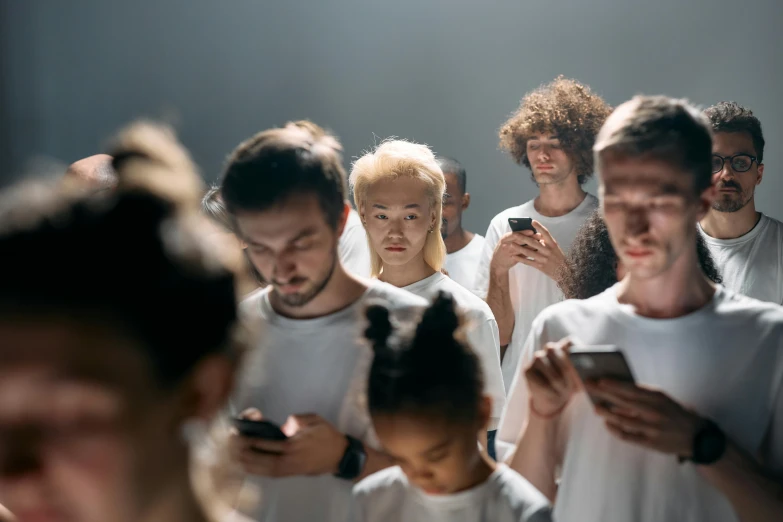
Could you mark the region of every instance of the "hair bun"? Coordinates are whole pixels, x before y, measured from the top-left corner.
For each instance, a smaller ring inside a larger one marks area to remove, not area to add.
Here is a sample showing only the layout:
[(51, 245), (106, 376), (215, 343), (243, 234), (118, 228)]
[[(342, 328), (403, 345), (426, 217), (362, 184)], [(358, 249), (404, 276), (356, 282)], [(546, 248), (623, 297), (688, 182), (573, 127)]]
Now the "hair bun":
[(393, 331), (389, 309), (383, 304), (376, 303), (370, 305), (366, 308), (365, 315), (369, 323), (365, 331), (365, 338), (371, 342), (374, 349), (376, 350), (387, 347), (388, 340)]
[(426, 336), (432, 338), (453, 338), (456, 331), (460, 325), (460, 317), (457, 312), (454, 299), (451, 294), (444, 291), (439, 291), (432, 303), (425, 311), (417, 329), (417, 337), (422, 336)]

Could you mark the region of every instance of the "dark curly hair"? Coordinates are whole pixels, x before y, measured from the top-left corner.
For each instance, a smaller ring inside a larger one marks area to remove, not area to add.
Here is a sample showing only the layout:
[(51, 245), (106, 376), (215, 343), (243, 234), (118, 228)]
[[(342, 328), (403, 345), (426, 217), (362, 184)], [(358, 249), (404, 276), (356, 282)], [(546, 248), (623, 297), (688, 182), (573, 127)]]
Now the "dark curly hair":
[[(617, 265), (618, 259), (611, 243), (607, 227), (599, 211), (595, 211), (580, 228), (571, 246), (566, 263), (559, 273), (558, 285), (567, 299), (586, 299), (602, 292), (617, 283)], [(715, 283), (722, 283), (722, 277), (701, 235), (698, 233), (696, 248), (699, 263), (704, 274)]]
[(704, 113), (709, 120), (712, 127), (713, 132), (744, 132), (749, 134), (753, 142), (757, 159), (760, 165), (763, 161), (763, 157), (765, 142), (760, 121), (753, 113), (750, 109), (744, 107), (733, 101), (722, 101), (704, 110)]
[(551, 132), (557, 136), (569, 157), (573, 161), (580, 185), (584, 183), (593, 175), (594, 162), (592, 149), (596, 136), (612, 109), (601, 97), (591, 91), (589, 87), (574, 80), (559, 76), (554, 81), (527, 94), (522, 100), (519, 108), (501, 127), (499, 133), (501, 150), (507, 151), (518, 164), (531, 168), (527, 152), (527, 142), (534, 133)]

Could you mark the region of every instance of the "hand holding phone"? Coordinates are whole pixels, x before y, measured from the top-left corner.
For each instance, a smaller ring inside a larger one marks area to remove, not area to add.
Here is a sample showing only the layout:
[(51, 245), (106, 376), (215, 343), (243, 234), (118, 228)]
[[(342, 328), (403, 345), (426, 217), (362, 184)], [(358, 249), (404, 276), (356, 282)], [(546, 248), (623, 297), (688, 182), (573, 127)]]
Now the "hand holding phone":
[(254, 437), (263, 439), (280, 441), (288, 438), (283, 432), (279, 426), (267, 420), (253, 420), (245, 418), (234, 418), (232, 422), (241, 435), (248, 437)]
[[(596, 345), (592, 346), (573, 347), (569, 352), (570, 361), (583, 383), (596, 381), (604, 379), (634, 384), (635, 380), (630, 367), (622, 351), (618, 347), (611, 345)], [(611, 406), (606, 401), (588, 392), (588, 396), (595, 405), (604, 407)]]
[(528, 217), (522, 217), (520, 218), (508, 218), (508, 222), (510, 227), (513, 232), (519, 232), (527, 230), (531, 230), (534, 234), (538, 233), (532, 223), (532, 218)]

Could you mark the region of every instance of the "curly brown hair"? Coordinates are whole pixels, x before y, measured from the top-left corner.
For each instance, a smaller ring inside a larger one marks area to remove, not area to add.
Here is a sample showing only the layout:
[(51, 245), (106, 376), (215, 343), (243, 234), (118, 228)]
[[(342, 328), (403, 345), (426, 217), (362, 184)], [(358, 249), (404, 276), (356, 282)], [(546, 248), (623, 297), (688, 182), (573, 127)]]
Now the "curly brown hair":
[[(609, 232), (600, 211), (596, 210), (585, 222), (578, 232), (572, 244), (565, 263), (560, 271), (557, 283), (567, 299), (587, 299), (600, 293), (617, 283), (617, 274), (618, 258), (610, 240)], [(712, 281), (718, 284), (722, 283), (722, 277), (719, 269), (715, 263), (701, 234), (697, 234), (696, 252), (699, 264), (704, 274)]]
[(612, 109), (601, 97), (591, 91), (589, 87), (574, 80), (559, 76), (552, 82), (542, 86), (524, 96), (518, 109), (501, 127), (499, 133), (501, 150), (508, 151), (516, 163), (531, 168), (527, 152), (527, 141), (536, 133), (550, 132), (557, 136), (569, 157), (573, 161), (580, 185), (584, 183), (593, 175), (594, 162), (592, 149), (596, 136)]

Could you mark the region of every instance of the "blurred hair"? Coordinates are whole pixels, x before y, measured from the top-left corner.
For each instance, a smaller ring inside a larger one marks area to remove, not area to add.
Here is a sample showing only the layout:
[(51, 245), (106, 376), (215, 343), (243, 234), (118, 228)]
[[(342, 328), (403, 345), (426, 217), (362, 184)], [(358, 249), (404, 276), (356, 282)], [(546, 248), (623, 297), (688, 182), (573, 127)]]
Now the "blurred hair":
[(763, 161), (765, 142), (760, 121), (753, 113), (750, 109), (744, 107), (733, 101), (724, 101), (707, 108), (704, 112), (710, 123), (714, 133), (722, 132), (731, 133), (736, 132), (749, 134), (753, 142), (756, 157), (760, 165)]
[(435, 416), (452, 421), (474, 422), (479, 419), (484, 383), (479, 359), (466, 341), (461, 328), (462, 319), (455, 309), (455, 303), (450, 295), (441, 291), (426, 310), (413, 331), (394, 327), (388, 308), (382, 304), (369, 305), (365, 312), (368, 322), (365, 337), (375, 352), (368, 379), (368, 404), (371, 415), (400, 413), (431, 417)]
[(444, 156), (437, 156), (436, 160), (444, 175), (449, 174), (454, 174), (456, 178), (461, 191), (464, 195), (466, 192), (466, 171), (463, 165), (457, 160), (453, 158)]
[(595, 158), (598, 165), (613, 158), (641, 158), (662, 161), (693, 176), (695, 190), (698, 195), (712, 184), (712, 134), (706, 117), (686, 101), (662, 96), (646, 96), (638, 95), (618, 107), (607, 120), (599, 134), (594, 147)]
[(540, 133), (550, 133), (559, 139), (563, 148), (573, 163), (580, 184), (584, 183), (593, 175), (594, 167), (592, 148), (597, 134), (611, 112), (611, 107), (588, 87), (574, 80), (558, 76), (555, 80), (525, 95), (518, 109), (501, 127), (499, 133), (501, 150), (508, 151), (516, 163), (531, 168), (527, 152), (527, 142), (534, 135)]
[[(387, 140), (358, 159), (354, 164), (351, 172), (350, 179), (355, 204), (360, 213), (365, 213), (364, 207), (370, 187), (379, 181), (406, 178), (422, 181), (426, 186), (429, 203), (435, 212), (435, 224), (424, 245), (424, 261), (436, 271), (441, 271), (446, 255), (446, 248), (441, 236), (442, 214), (442, 206), (445, 189), (445, 179), (432, 151), (426, 145), (400, 140)], [(382, 259), (369, 241), (373, 276), (378, 276), (382, 270)]]

